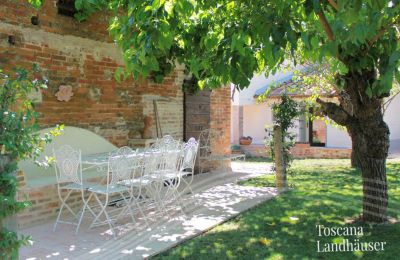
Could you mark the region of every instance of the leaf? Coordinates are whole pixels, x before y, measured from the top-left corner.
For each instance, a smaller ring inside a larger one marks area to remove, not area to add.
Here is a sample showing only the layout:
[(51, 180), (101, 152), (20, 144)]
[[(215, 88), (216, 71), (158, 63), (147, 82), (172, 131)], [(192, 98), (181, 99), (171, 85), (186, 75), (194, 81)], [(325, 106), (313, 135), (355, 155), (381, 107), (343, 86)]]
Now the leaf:
[(397, 51), (394, 51), (391, 55), (389, 59), (389, 66), (394, 67), (400, 59), (400, 50), (395, 50)]
[(44, 1), (45, 0), (28, 0), (28, 1), (33, 7), (37, 9), (41, 7)]
[(83, 7), (83, 1), (85, 0), (75, 0), (75, 6), (76, 10), (81, 10)]
[(152, 7), (152, 9), (156, 11), (157, 10), (162, 6), (164, 5), (165, 1), (166, 0), (153, 0)]
[(124, 69), (122, 67), (118, 67), (115, 71), (114, 73), (114, 77), (116, 81), (120, 83), (121, 81), (121, 77), (124, 73)]

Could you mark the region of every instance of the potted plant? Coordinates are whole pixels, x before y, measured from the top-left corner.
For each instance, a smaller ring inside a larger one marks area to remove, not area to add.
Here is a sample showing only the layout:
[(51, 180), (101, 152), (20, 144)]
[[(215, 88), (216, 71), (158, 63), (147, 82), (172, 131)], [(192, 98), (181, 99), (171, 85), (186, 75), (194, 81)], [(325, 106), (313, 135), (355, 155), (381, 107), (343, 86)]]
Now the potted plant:
[(243, 136), (239, 139), (240, 146), (241, 145), (250, 145), (252, 142), (252, 137), (248, 136), (247, 137)]

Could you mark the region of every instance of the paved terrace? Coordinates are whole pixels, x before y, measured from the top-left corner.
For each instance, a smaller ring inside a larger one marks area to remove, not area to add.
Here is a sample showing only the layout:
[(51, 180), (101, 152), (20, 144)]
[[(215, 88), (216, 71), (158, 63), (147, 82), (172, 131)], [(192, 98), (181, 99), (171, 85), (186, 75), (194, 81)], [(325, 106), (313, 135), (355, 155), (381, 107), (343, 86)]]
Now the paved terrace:
[(196, 175), (192, 185), (196, 196), (184, 198), (186, 216), (178, 209), (174, 208), (170, 209), (169, 216), (152, 216), (150, 220), (150, 228), (146, 229), (144, 221), (139, 219), (136, 224), (128, 223), (118, 226), (118, 237), (115, 241), (110, 230), (105, 226), (87, 230), (88, 224), (84, 222), (78, 234), (74, 236), (73, 226), (60, 224), (56, 232), (52, 232), (53, 222), (22, 230), (21, 233), (32, 235), (34, 241), (32, 246), (21, 248), (20, 259), (141, 259), (159, 253), (203, 232), (227, 220), (252, 207), (277, 195), (276, 188), (265, 188), (247, 187), (236, 185), (237, 181), (255, 177), (270, 171), (270, 164), (232, 162), (233, 172), (219, 172)]

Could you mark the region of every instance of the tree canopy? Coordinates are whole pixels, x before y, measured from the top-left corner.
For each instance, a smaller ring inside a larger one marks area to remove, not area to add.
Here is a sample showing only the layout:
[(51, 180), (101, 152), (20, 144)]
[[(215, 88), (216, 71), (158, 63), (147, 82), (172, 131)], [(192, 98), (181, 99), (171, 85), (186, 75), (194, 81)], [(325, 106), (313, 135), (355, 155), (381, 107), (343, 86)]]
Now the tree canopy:
[[(76, 18), (83, 21), (92, 13), (105, 9), (112, 13), (109, 29), (111, 35), (123, 51), (126, 64), (126, 71), (119, 71), (120, 74), (131, 74), (135, 77), (152, 75), (156, 81), (162, 81), (163, 77), (173, 69), (177, 62), (185, 65), (187, 69), (198, 81), (200, 87), (215, 88), (231, 82), (241, 88), (247, 87), (255, 72), (274, 72), (285, 58), (292, 57), (297, 63), (306, 60), (320, 62), (324, 59), (331, 59), (332, 69), (344, 72), (348, 70), (365, 70), (378, 69), (379, 79), (367, 89), (369, 95), (385, 95), (390, 90), (394, 77), (400, 78), (399, 68), (400, 50), (396, 26), (399, 22), (400, 12), (399, 0), (304, 0), (300, 1), (284, 0), (276, 1), (268, 0), (92, 0), (74, 0), (77, 11)], [(38, 5), (44, 0), (28, 0)]]

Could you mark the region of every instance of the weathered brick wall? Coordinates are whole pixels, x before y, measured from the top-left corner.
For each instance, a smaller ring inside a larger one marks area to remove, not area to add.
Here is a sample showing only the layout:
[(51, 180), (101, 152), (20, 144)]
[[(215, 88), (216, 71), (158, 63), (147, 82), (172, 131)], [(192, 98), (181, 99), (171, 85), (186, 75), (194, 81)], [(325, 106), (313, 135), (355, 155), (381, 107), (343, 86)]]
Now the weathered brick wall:
[[(232, 153), (231, 152), (230, 146), (231, 134), (230, 128), (231, 112), (230, 87), (228, 86), (212, 91), (210, 98), (210, 129), (218, 130), (221, 134), (221, 140), (210, 140), (211, 150), (216, 154), (223, 154), (227, 155)], [(225, 163), (224, 167), (230, 167), (230, 160), (225, 160)], [(218, 165), (213, 166), (211, 167), (218, 167)], [(215, 162), (218, 164), (220, 162)]]
[[(76, 22), (73, 18), (59, 15), (55, 6), (55, 1), (45, 1), (45, 5), (39, 12), (39, 21), (39, 25), (32, 25), (29, 18), (38, 12), (23, 1), (12, 1), (6, 0), (0, 4), (0, 67), (7, 69), (17, 66), (31, 68), (32, 63), (38, 64), (43, 70), (43, 75), (49, 79), (49, 88), (41, 93), (42, 101), (36, 106), (41, 115), (40, 123), (43, 128), (53, 126), (60, 123), (85, 128), (94, 132), (104, 137), (117, 146), (127, 145), (130, 138), (140, 138), (139, 130), (143, 123), (143, 115), (154, 117), (153, 106), (146, 110), (149, 106), (145, 103), (153, 101), (143, 97), (147, 96), (153, 99), (169, 98), (160, 105), (160, 120), (164, 133), (170, 133), (182, 140), (183, 134), (183, 96), (180, 88), (183, 78), (183, 73), (180, 67), (160, 84), (145, 80), (137, 81), (129, 80), (118, 85), (114, 78), (114, 72), (116, 68), (123, 66), (121, 53), (112, 43), (106, 32), (107, 24), (107, 17), (96, 16), (85, 22), (81, 23)], [(70, 85), (73, 90), (73, 96), (69, 102), (59, 102), (55, 95), (61, 85)], [(8, 41), (9, 36), (15, 37), (15, 43), (11, 45)]]
[(213, 150), (226, 154), (230, 154), (230, 122), (231, 114), (230, 91), (230, 87), (224, 87), (216, 90), (213, 90), (211, 94), (210, 107), (210, 129), (219, 130), (222, 134), (222, 140), (215, 140), (213, 141), (219, 141), (213, 144), (220, 143)]
[[(341, 148), (312, 147), (308, 144), (299, 144), (298, 144), (290, 150), (294, 158), (312, 158), (331, 159), (350, 158), (351, 154), (351, 149)], [(264, 145), (257, 145), (241, 145), (241, 149), (245, 154), (249, 156), (262, 157), (269, 157), (267, 149)]]

